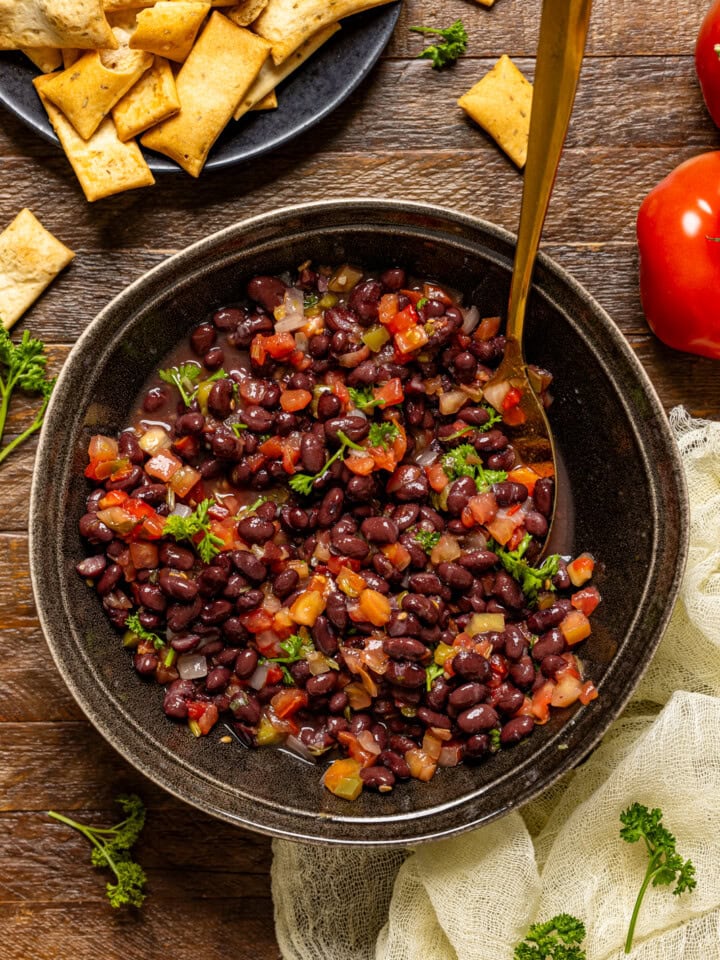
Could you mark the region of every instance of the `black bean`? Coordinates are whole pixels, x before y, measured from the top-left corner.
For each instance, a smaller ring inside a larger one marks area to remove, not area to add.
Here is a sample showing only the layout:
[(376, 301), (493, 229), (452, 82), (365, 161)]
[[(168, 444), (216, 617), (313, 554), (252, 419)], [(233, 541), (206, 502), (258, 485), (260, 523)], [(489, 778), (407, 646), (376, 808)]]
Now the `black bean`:
[(399, 533), (398, 526), (394, 521), (382, 516), (374, 516), (366, 519), (362, 522), (360, 530), (363, 536), (372, 543), (381, 544), (393, 544), (397, 541)]
[(324, 427), (327, 438), (338, 442), (338, 433), (342, 432), (351, 440), (358, 443), (365, 439), (369, 432), (370, 427), (367, 419), (358, 415), (337, 416), (325, 421)]
[(514, 717), (501, 728), (500, 741), (503, 746), (508, 746), (513, 745), (532, 733), (534, 726), (534, 720), (530, 717), (526, 716)]
[(240, 309), (230, 307), (220, 308), (213, 316), (212, 321), (217, 330), (226, 331), (234, 330), (239, 322), (245, 319), (247, 315), (245, 311)]
[(225, 358), (222, 348), (218, 346), (215, 346), (210, 348), (203, 358), (204, 365), (210, 370), (217, 370), (223, 365)]
[(226, 688), (231, 676), (231, 671), (226, 667), (218, 666), (210, 670), (206, 678), (205, 685), (206, 690), (213, 693), (222, 691)]
[(258, 405), (249, 405), (240, 412), (240, 417), (250, 430), (257, 433), (265, 433), (271, 430), (274, 420), (273, 414), (269, 411)]
[(273, 592), (282, 600), (297, 588), (299, 581), (299, 575), (295, 569), (287, 568), (276, 576), (273, 581)]
[(326, 449), (321, 439), (316, 435), (309, 433), (303, 433), (301, 441), (301, 460), (303, 468), (311, 474), (319, 473), (323, 466), (326, 460)]
[(333, 540), (333, 550), (337, 553), (353, 559), (363, 560), (368, 556), (370, 548), (366, 542), (358, 537), (350, 535), (341, 535)]
[(474, 356), (469, 351), (463, 351), (454, 358), (453, 365), (459, 382), (467, 384), (474, 380), (477, 367), (477, 362)]
[(328, 703), (328, 709), (331, 714), (339, 714), (344, 711), (348, 704), (348, 695), (343, 691), (338, 691), (331, 696)]
[(557, 628), (553, 628), (542, 636), (533, 646), (531, 652), (532, 658), (538, 662), (543, 660), (546, 656), (559, 656), (565, 650), (565, 641), (563, 635)]
[(382, 294), (382, 286), (379, 281), (370, 279), (360, 281), (353, 289), (348, 300), (348, 305), (358, 316), (363, 321), (368, 322), (377, 318), (379, 300)]
[(237, 550), (232, 552), (232, 561), (237, 570), (249, 581), (255, 584), (260, 584), (267, 578), (267, 568), (258, 557), (256, 557), (252, 551), (244, 550)]
[(486, 734), (474, 734), (465, 741), (465, 755), (473, 759), (477, 759), (486, 755), (490, 749), (490, 737)]
[(337, 522), (342, 513), (344, 501), (344, 493), (341, 487), (332, 487), (325, 495), (320, 505), (318, 513), (318, 524), (322, 527), (329, 527)]
[(407, 637), (387, 637), (383, 642), (383, 649), (390, 657), (396, 660), (401, 660), (420, 661), (426, 658), (428, 653), (427, 649), (424, 644), (417, 640)]
[(395, 783), (395, 777), (393, 771), (386, 766), (370, 766), (360, 769), (360, 777), (366, 787), (376, 789), (380, 792), (387, 792), (391, 791)]
[(208, 408), (214, 417), (223, 420), (231, 414), (232, 403), (234, 392), (234, 386), (230, 379), (222, 378), (213, 383), (207, 400)]
[(389, 479), (387, 486), (387, 492), (400, 502), (418, 501), (424, 499), (429, 493), (429, 484), (427, 478), (422, 468), (416, 465), (405, 464), (398, 467)]
[(490, 569), (496, 564), (498, 559), (497, 554), (489, 550), (478, 549), (470, 551), (459, 557), (457, 562), (475, 575), (484, 573)]
[(487, 688), (482, 684), (475, 682), (469, 682), (460, 685), (449, 693), (448, 702), (450, 705), (458, 710), (463, 710), (480, 702), (484, 699), (487, 693)]
[(277, 277), (260, 275), (255, 277), (248, 283), (247, 292), (250, 298), (260, 304), (269, 314), (283, 302), (287, 286)]
[(522, 590), (519, 585), (510, 574), (501, 569), (496, 575), (493, 590), (493, 595), (497, 597), (502, 603), (511, 608), (520, 608), (525, 604), (525, 600)]
[(364, 731), (369, 729), (372, 725), (373, 720), (369, 713), (355, 713), (350, 722), (350, 731), (356, 735)]
[(201, 599), (198, 595), (191, 603), (187, 604), (183, 603), (173, 604), (168, 606), (167, 615), (167, 624), (170, 630), (176, 633), (181, 632), (187, 627), (189, 623), (197, 617), (202, 607), (202, 603)]
[(408, 661), (397, 661), (391, 660), (386, 671), (386, 677), (390, 682), (405, 688), (416, 689), (424, 686), (426, 681), (426, 674), (424, 669), (416, 664)]
[(205, 597), (210, 597), (222, 592), (227, 584), (229, 577), (227, 570), (220, 566), (211, 565), (204, 568), (198, 576), (198, 582), (200, 593)]
[(154, 673), (158, 666), (159, 661), (157, 656), (152, 653), (146, 653), (144, 654), (136, 653), (133, 659), (134, 669), (140, 674), (146, 676)]
[(334, 630), (328, 617), (320, 615), (316, 620), (315, 623), (311, 629), (311, 633), (315, 644), (318, 649), (327, 656), (333, 656), (338, 651), (338, 641)]
[(216, 329), (210, 322), (204, 322), (195, 327), (190, 333), (190, 343), (193, 350), (198, 356), (203, 356), (214, 344), (216, 340)]
[[(241, 679), (247, 679), (253, 674), (257, 666), (259, 658), (257, 652), (252, 649), (240, 650), (235, 659), (234, 670), (237, 676)], [(228, 622), (226, 620), (226, 628)]]
[(476, 435), (472, 441), (474, 448), (480, 452), (492, 452), (504, 449), (508, 444), (508, 439), (500, 430), (494, 429), (487, 432)]
[(434, 595), (440, 593), (442, 588), (442, 584), (438, 576), (432, 573), (417, 573), (410, 576), (408, 582), (408, 587), (412, 592), (427, 595)]
[(517, 660), (522, 656), (526, 649), (527, 641), (520, 628), (514, 625), (509, 625), (504, 632), (504, 647), (506, 656), (513, 660)]
[(546, 677), (553, 678), (560, 671), (567, 669), (568, 664), (563, 657), (555, 655), (548, 655), (543, 658), (540, 664), (541, 671)]
[(525, 517), (525, 527), (528, 533), (539, 538), (545, 537), (548, 531), (548, 522), (544, 516), (538, 511), (529, 511)]
[(257, 698), (251, 691), (245, 690), (240, 690), (233, 698), (229, 704), (229, 708), (234, 715), (235, 719), (250, 726), (254, 726), (258, 723), (261, 713), (261, 709), (260, 704)]
[(366, 503), (374, 496), (376, 490), (374, 477), (370, 476), (359, 476), (355, 475), (350, 478), (346, 488), (346, 494), (350, 500)]
[(411, 749), (417, 748), (418, 743), (416, 742), (408, 736), (401, 734), (395, 734), (390, 736), (388, 741), (390, 749), (400, 754), (404, 754)]
[(491, 668), (489, 662), (482, 656), (474, 651), (464, 650), (460, 650), (454, 657), (452, 663), (455, 674), (465, 679), (474, 680), (484, 682), (489, 679), (491, 672)]
[(404, 531), (415, 523), (417, 519), (419, 511), (419, 504), (411, 503), (398, 505), (393, 511), (392, 518), (400, 532)]
[(178, 679), (172, 682), (166, 691), (163, 702), (163, 710), (167, 716), (177, 719), (185, 719), (187, 716), (187, 702), (193, 698), (195, 693), (195, 689), (192, 682)]
[(122, 578), (123, 574), (122, 567), (115, 563), (106, 567), (96, 585), (97, 592), (104, 596), (111, 592)]
[(477, 426), (481, 426), (488, 422), (489, 418), (488, 411), (482, 407), (465, 407), (457, 413), (457, 418), (470, 425)]
[(424, 707), (417, 708), (417, 719), (427, 726), (450, 730), (452, 725), (450, 718), (443, 714)]
[(524, 484), (508, 481), (492, 484), (492, 490), (499, 505), (503, 507), (509, 506), (516, 503), (522, 503), (527, 499), (528, 495), (527, 487)]
[(166, 499), (167, 491), (165, 485), (161, 483), (151, 483), (138, 488), (132, 492), (133, 498), (138, 499), (144, 502), (157, 506), (164, 503)]
[(406, 272), (401, 268), (391, 268), (386, 270), (381, 274), (380, 279), (381, 283), (388, 289), (392, 291), (397, 291), (404, 287), (406, 283)]
[(445, 527), (445, 521), (439, 513), (431, 507), (424, 504), (420, 506), (419, 515), (421, 520), (431, 525), (432, 529), (438, 532), (442, 532)]
[(309, 696), (323, 696), (329, 694), (334, 690), (336, 683), (336, 675), (332, 670), (325, 673), (310, 677), (305, 684), (305, 689)]
[(220, 624), (229, 617), (233, 610), (233, 605), (229, 600), (223, 599), (216, 599), (205, 604), (200, 613), (200, 618), (206, 625), (216, 626)]
[(443, 710), (448, 701), (449, 695), (451, 691), (451, 686), (447, 680), (442, 676), (435, 679), (432, 683), (430, 690), (426, 696), (426, 700), (429, 706), (436, 710)]
[(536, 509), (547, 518), (552, 512), (554, 500), (554, 482), (553, 478), (542, 478), (536, 482), (533, 493), (533, 499)]
[(175, 573), (172, 569), (161, 569), (158, 576), (158, 582), (162, 590), (169, 596), (173, 598), (187, 603), (193, 600), (196, 596), (198, 592), (198, 584), (193, 580), (188, 579), (180, 574)]
[(496, 707), (500, 712), (509, 715), (515, 714), (523, 705), (525, 699), (523, 693), (515, 689), (509, 689), (497, 700)]
[(164, 405), (168, 401), (169, 393), (165, 387), (155, 387), (146, 392), (143, 402), (143, 410), (149, 413), (154, 412)]
[(167, 542), (162, 545), (160, 552), (160, 559), (163, 564), (172, 568), (186, 571), (191, 569), (195, 562), (194, 554), (190, 550), (171, 542)]
[(250, 516), (238, 522), (237, 529), (239, 535), (245, 542), (255, 544), (263, 543), (273, 537), (275, 533), (275, 528), (273, 523), (256, 516)]
[(410, 568), (414, 570), (421, 570), (425, 568), (427, 564), (427, 556), (423, 548), (412, 533), (406, 532), (400, 536), (400, 542), (410, 554)]
[(337, 417), (342, 408), (342, 404), (339, 398), (333, 393), (328, 391), (321, 394), (317, 405), (318, 420), (325, 421)]
[(498, 716), (495, 710), (487, 704), (477, 704), (459, 714), (457, 719), (457, 723), (461, 730), (470, 734), (474, 734), (494, 728), (498, 725)]
[(133, 431), (131, 430), (125, 430), (120, 434), (118, 444), (118, 452), (120, 457), (129, 459), (132, 464), (142, 464), (144, 461), (144, 454)]
[(492, 470), (499, 470), (508, 472), (512, 469), (516, 462), (516, 458), (514, 450), (511, 445), (504, 449), (504, 450), (490, 454), (487, 459), (487, 467)]
[(392, 750), (384, 750), (378, 757), (378, 762), (380, 763), (393, 773), (397, 779), (405, 780), (410, 778), (410, 768), (402, 755)]
[(434, 602), (427, 596), (416, 594), (406, 594), (402, 601), (402, 609), (417, 616), (424, 623), (430, 626), (437, 625), (440, 616), (441, 609), (438, 603)]
[(140, 586), (138, 590), (139, 600), (142, 605), (155, 612), (159, 613), (164, 612), (167, 606), (167, 601), (160, 588), (157, 584), (149, 583), (145, 583)]
[(386, 631), (390, 637), (404, 637), (408, 636), (415, 637), (419, 636), (421, 629), (421, 625), (418, 619), (414, 615), (405, 613), (399, 614), (393, 613), (386, 627)]
[(467, 505), (470, 498), (477, 494), (477, 486), (474, 480), (470, 477), (461, 477), (454, 481), (449, 491), (447, 499), (447, 506), (448, 512), (455, 516), (459, 516)]
[(510, 669), (510, 676), (513, 682), (517, 687), (526, 688), (532, 685), (536, 676), (535, 669), (532, 660), (529, 656), (525, 656), (517, 663), (512, 665)]
[(257, 608), (264, 601), (264, 595), (260, 589), (252, 589), (240, 595), (237, 599), (235, 605), (238, 612), (248, 612)]
[(200, 642), (201, 638), (198, 634), (191, 633), (181, 636), (174, 637), (170, 642), (170, 646), (179, 653), (181, 654), (189, 652), (195, 649)]
[(474, 580), (472, 573), (459, 564), (450, 562), (445, 562), (438, 565), (436, 569), (439, 576), (445, 583), (453, 589), (464, 591), (468, 590), (472, 587)]
[(107, 565), (107, 558), (102, 554), (98, 554), (87, 558), (81, 561), (77, 564), (75, 569), (80, 576), (90, 579), (96, 579), (101, 576)]
[(106, 481), (106, 490), (130, 490), (138, 485), (142, 480), (144, 475), (140, 466), (134, 465), (127, 474), (121, 479), (113, 481), (111, 480)]

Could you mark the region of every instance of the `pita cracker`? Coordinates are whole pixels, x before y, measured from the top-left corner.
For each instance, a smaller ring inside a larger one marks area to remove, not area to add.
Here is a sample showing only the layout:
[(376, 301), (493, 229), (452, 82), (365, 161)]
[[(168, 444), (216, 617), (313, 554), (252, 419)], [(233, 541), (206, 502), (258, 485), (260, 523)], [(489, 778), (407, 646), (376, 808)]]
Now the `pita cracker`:
[(50, 81), (48, 76), (35, 77), (33, 81), (54, 129), (79, 181), (87, 200), (91, 202), (123, 191), (154, 184), (154, 178), (136, 142), (123, 143), (119, 140), (112, 118), (105, 118), (89, 141), (84, 141), (65, 117), (43, 94), (44, 86)]
[(180, 113), (148, 131), (142, 138), (143, 145), (170, 157), (194, 177), (199, 175), (213, 144), (232, 116), (235, 109), (257, 76), (269, 53), (270, 44), (248, 30), (235, 25), (216, 10), (212, 15), (175, 79), (181, 107)]
[(223, 12), (238, 26), (249, 26), (260, 14), (268, 4), (268, 0), (245, 0)]
[(57, 48), (47, 47), (38, 47), (36, 48), (23, 48), (23, 53), (32, 61), (34, 65), (44, 73), (49, 73), (58, 69), (62, 66), (63, 60), (61, 51)]
[(299, 67), (323, 44), (333, 35), (340, 30), (340, 25), (336, 23), (323, 29), (304, 43), (286, 59), (282, 65), (276, 66), (271, 60), (267, 60), (263, 66), (257, 78), (237, 108), (234, 114), (234, 119), (238, 120), (257, 105), (264, 97)]
[[(156, 4), (157, 0), (104, 0), (104, 7), (107, 14), (110, 14), (116, 11), (122, 11), (146, 9), (152, 7)], [(231, 7), (237, 5), (237, 0), (208, 0), (212, 7)], [(176, 0), (176, 2), (181, 2), (181, 0)]]
[(0, 0), (0, 49), (20, 49), (26, 47), (75, 47), (83, 49), (93, 49), (116, 46), (116, 42), (105, 16), (102, 0), (43, 0), (42, 4), (34, 0)]
[(167, 60), (157, 56), (153, 65), (113, 108), (112, 115), (120, 140), (124, 142), (142, 133), (150, 127), (177, 113), (180, 107), (174, 76)]
[(485, 76), (457, 101), (458, 105), (492, 137), (518, 167), (522, 168), (526, 162), (533, 88), (531, 83), (526, 79), (507, 55), (503, 55), (495, 65)]
[(0, 319), (4, 328), (9, 329), (35, 301), (51, 282), (72, 260), (76, 255), (46, 230), (29, 209), (23, 209), (6, 229), (0, 235)]
[(199, 0), (160, 0), (151, 8), (139, 11), (137, 15), (137, 26), (130, 38), (129, 45), (131, 49), (146, 51), (180, 63), (184, 62), (192, 48), (199, 30), (211, 8), (209, 2), (199, 2)]
[(153, 63), (153, 58), (150, 54), (121, 47), (118, 51), (91, 51), (86, 53), (71, 67), (53, 76), (43, 89), (43, 95), (60, 109), (83, 139), (88, 140), (115, 105)]
[(253, 25), (253, 30), (272, 44), (272, 56), (275, 63), (280, 64), (304, 42), (319, 31), (345, 17), (363, 11), (391, 2), (391, 0), (269, 0), (268, 5)]
[(253, 111), (263, 111), (277, 109), (278, 105), (278, 100), (276, 92), (272, 90), (261, 99), (256, 102), (250, 109)]
[(67, 69), (74, 64), (78, 60), (82, 53), (83, 52), (75, 48), (61, 49), (63, 69)]

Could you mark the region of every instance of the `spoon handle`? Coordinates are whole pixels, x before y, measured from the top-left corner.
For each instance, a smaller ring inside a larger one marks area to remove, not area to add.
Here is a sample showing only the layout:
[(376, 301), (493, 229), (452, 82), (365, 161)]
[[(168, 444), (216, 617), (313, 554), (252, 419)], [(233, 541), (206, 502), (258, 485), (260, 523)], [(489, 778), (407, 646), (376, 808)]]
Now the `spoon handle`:
[(533, 269), (545, 218), (571, 114), (582, 62), (591, 8), (591, 0), (543, 0), (530, 124), (528, 149), (518, 236), (508, 309), (507, 336), (520, 342)]

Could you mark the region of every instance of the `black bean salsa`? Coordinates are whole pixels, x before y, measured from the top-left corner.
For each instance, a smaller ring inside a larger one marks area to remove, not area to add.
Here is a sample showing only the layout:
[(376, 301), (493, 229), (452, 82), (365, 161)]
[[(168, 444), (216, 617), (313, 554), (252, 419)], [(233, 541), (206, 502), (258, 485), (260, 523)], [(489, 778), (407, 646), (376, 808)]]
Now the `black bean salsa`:
[[(255, 276), (247, 286), (247, 298), (199, 323), (148, 385), (120, 437), (93, 436), (85, 475), (94, 484), (79, 529), (93, 551), (76, 569), (97, 590), (110, 621), (121, 630), (139, 676), (165, 686), (163, 712), (200, 738), (219, 725), (249, 747), (282, 746), (307, 760), (325, 759), (323, 785), (337, 796), (353, 801), (365, 787), (388, 793), (400, 779), (430, 780), (439, 768), (480, 761), (528, 736), (556, 708), (598, 696), (574, 649), (592, 631), (588, 618), (599, 602), (591, 556), (540, 558), (555, 498), (552, 465), (519, 463), (505, 430), (519, 399), (509, 385), (489, 398), (483, 391), (504, 353), (498, 323), (435, 282), (414, 281), (399, 267), (371, 274), (346, 263), (336, 269), (307, 263), (284, 276)], [(534, 371), (545, 388), (551, 375)]]

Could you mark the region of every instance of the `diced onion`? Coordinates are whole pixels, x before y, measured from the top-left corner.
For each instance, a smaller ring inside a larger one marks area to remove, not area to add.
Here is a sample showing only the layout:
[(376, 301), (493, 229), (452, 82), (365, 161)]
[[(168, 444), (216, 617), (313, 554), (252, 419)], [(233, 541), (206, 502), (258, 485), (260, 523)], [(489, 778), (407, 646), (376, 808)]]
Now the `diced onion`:
[(369, 753), (378, 756), (381, 752), (380, 746), (369, 730), (363, 730), (357, 735), (358, 742), (362, 748)]
[(413, 461), (419, 466), (424, 467), (429, 466), (437, 460), (440, 454), (439, 451), (434, 444), (430, 444), (412, 457)]
[(270, 668), (266, 662), (258, 665), (248, 681), (249, 685), (255, 690), (259, 690), (263, 688), (267, 679), (268, 673)]
[(442, 415), (451, 415), (455, 413), (466, 403), (468, 398), (465, 392), (461, 390), (456, 390), (441, 394), (439, 401), (439, 410)]
[(502, 412), (503, 408), (503, 402), (512, 387), (507, 380), (497, 384), (492, 384), (485, 386), (483, 393), (484, 399), (494, 407), (498, 412)]
[(315, 764), (316, 758), (310, 750), (299, 738), (291, 734), (287, 736), (281, 749), (285, 752), (289, 752), (307, 762)]
[(183, 518), (189, 517), (193, 512), (192, 508), (185, 504), (180, 503), (176, 503), (170, 515), (175, 516), (179, 516)]
[(205, 656), (199, 653), (189, 653), (179, 657), (176, 664), (179, 675), (182, 680), (192, 680), (204, 678), (208, 673), (207, 660)]
[(298, 289), (292, 287), (286, 290), (283, 302), (274, 311), (275, 321), (275, 333), (291, 332), (304, 326), (306, 321), (304, 313), (304, 293)]
[(172, 444), (172, 440), (169, 434), (161, 427), (151, 427), (142, 436), (138, 442), (142, 450), (152, 456), (161, 450), (169, 448)]
[(473, 305), (466, 309), (460, 308), (464, 318), (462, 329), (462, 333), (468, 335), (474, 331), (480, 320), (480, 314), (477, 306)]
[(295, 336), (296, 349), (303, 353), (307, 353), (309, 345), (309, 339), (307, 335), (302, 332), (298, 332)]
[(338, 357), (338, 362), (342, 367), (349, 368), (356, 368), (360, 363), (369, 358), (370, 354), (370, 351), (368, 347), (363, 345), (363, 347), (355, 351), (344, 354)]

